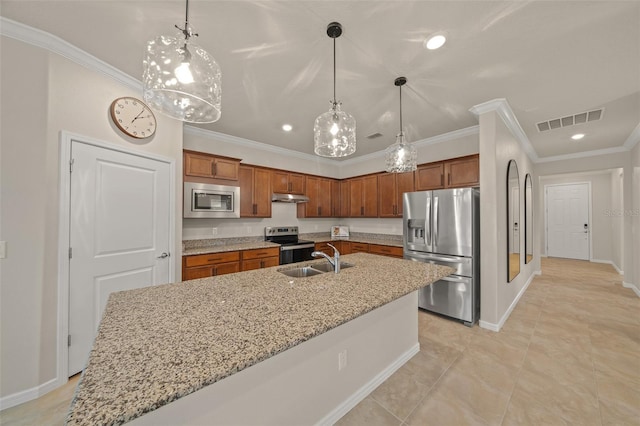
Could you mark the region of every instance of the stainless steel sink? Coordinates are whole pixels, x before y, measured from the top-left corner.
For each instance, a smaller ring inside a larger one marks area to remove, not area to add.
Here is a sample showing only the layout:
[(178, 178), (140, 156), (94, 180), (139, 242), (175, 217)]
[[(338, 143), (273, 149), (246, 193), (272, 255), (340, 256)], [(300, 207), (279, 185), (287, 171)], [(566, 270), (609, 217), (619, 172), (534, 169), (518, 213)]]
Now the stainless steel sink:
[(322, 274), (323, 272), (310, 267), (311, 266), (304, 266), (296, 268), (288, 269), (279, 269), (278, 272), (291, 277), (307, 277)]
[[(312, 268), (323, 272), (332, 272), (334, 271), (334, 267), (330, 264), (327, 262), (311, 265)], [(340, 270), (344, 269), (349, 268), (354, 266), (355, 265), (345, 262), (340, 262)]]

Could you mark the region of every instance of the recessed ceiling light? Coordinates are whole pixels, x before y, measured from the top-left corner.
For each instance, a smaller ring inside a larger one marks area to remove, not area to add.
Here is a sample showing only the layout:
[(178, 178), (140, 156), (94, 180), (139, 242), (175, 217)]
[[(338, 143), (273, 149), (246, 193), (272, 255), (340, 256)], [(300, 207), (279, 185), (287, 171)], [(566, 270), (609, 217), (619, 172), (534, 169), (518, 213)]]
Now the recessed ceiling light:
[(424, 45), (427, 49), (432, 50), (438, 49), (444, 45), (446, 41), (446, 37), (442, 34), (438, 34), (426, 40), (425, 39)]
[(571, 136), (571, 139), (576, 140), (576, 141), (581, 139), (584, 138), (585, 134), (580, 133), (578, 134), (573, 134), (575, 135)]
[(291, 131), (292, 130), (292, 126), (289, 124), (283, 124), (282, 127), (283, 130), (287, 132)]

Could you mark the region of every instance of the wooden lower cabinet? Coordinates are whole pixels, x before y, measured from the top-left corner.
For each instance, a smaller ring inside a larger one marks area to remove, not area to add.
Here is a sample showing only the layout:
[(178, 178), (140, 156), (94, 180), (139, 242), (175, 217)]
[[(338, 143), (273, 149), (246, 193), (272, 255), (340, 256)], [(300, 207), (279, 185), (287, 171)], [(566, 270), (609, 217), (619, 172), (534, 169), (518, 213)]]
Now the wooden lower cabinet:
[(403, 256), (403, 248), (401, 247), (384, 245), (374, 244), (369, 244), (369, 253), (382, 255), (400, 258), (404, 257)]
[(183, 256), (182, 279), (184, 281), (193, 279), (202, 278), (238, 272), (240, 271), (240, 251), (234, 251), (232, 252), (214, 253), (208, 254), (187, 256)]
[(350, 249), (350, 253), (356, 253), (360, 252), (369, 253), (369, 244), (365, 243), (351, 242), (349, 242)]
[(341, 255), (346, 254), (344, 248), (345, 244), (349, 244), (349, 242), (341, 241), (330, 241), (324, 242), (315, 243), (314, 251), (321, 251), (329, 255), (329, 256), (333, 256), (334, 252), (333, 248), (328, 245), (329, 243), (337, 248)]
[(245, 250), (241, 252), (242, 259), (241, 270), (245, 271), (270, 267), (279, 265), (279, 260), (280, 250), (278, 246), (269, 248)]

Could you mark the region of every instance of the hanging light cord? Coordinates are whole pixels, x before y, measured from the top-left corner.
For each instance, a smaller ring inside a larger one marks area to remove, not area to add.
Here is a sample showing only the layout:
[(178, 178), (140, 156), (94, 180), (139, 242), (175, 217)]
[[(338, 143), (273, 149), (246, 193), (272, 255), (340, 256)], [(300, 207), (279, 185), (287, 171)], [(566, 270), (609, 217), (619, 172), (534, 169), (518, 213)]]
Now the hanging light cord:
[(196, 33), (192, 33), (189, 27), (188, 21), (189, 7), (189, 0), (186, 0), (185, 24), (184, 28), (181, 28), (177, 25), (173, 25), (184, 34), (186, 40), (187, 40), (192, 36), (198, 36), (198, 34)]
[(400, 132), (401, 137), (403, 135), (403, 131), (402, 114), (402, 85), (399, 86), (400, 92)]
[(333, 38), (333, 80), (334, 78), (333, 87), (333, 94), (334, 98), (333, 101), (334, 107), (337, 103), (336, 98), (336, 38)]

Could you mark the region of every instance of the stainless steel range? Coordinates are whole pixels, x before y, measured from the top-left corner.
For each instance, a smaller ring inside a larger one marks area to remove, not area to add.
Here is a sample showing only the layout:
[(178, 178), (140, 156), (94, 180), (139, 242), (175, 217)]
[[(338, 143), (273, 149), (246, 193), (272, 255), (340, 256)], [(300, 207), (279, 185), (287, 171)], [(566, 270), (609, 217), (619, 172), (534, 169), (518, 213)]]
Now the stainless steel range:
[(284, 227), (265, 227), (265, 241), (281, 244), (280, 255), (280, 264), (286, 264), (312, 260), (311, 254), (314, 250), (315, 245), (312, 241), (298, 240), (298, 226), (286, 226)]

